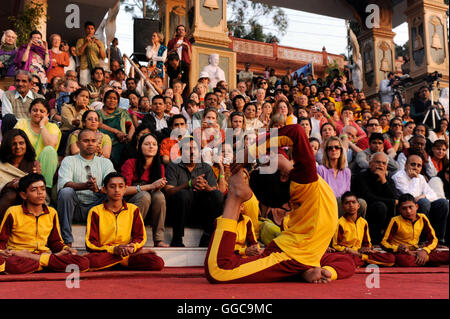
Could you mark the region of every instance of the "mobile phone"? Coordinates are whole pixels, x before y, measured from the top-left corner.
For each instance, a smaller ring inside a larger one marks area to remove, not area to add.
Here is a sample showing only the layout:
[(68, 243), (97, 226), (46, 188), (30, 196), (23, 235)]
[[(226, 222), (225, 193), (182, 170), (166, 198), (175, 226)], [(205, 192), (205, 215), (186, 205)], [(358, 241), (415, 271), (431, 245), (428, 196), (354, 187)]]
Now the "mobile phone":
[(91, 168), (89, 165), (86, 165), (85, 168), (87, 174), (87, 178), (89, 181), (92, 177), (93, 179)]

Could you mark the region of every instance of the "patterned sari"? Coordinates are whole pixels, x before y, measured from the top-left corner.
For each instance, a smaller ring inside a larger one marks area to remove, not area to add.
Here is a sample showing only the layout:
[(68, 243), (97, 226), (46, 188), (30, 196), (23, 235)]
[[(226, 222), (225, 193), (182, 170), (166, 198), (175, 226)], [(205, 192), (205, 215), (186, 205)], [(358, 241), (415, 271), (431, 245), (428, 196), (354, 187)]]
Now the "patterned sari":
[[(108, 114), (104, 113), (103, 109), (97, 111), (100, 121), (104, 124), (112, 128), (117, 129), (126, 134), (128, 125), (127, 122), (132, 123), (132, 120), (127, 110), (121, 108), (117, 108), (112, 114)], [(99, 130), (111, 137), (112, 145), (111, 160), (116, 166), (120, 159), (120, 156), (124, 146), (120, 141), (115, 134), (103, 129)]]

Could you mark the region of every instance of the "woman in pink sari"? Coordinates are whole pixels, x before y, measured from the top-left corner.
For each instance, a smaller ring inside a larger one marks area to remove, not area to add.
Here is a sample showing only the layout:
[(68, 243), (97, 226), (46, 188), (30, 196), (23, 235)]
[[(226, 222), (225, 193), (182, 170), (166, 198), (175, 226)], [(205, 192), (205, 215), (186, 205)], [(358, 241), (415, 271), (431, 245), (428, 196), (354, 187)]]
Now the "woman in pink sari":
[(35, 30), (30, 33), (30, 42), (19, 47), (18, 52), (15, 58), (15, 64), (18, 69), (29, 71), (31, 74), (36, 75), (40, 78), (43, 85), (47, 85), (47, 71), (51, 66), (51, 62), (49, 54), (48, 46), (47, 42), (42, 40), (42, 35), (39, 31)]

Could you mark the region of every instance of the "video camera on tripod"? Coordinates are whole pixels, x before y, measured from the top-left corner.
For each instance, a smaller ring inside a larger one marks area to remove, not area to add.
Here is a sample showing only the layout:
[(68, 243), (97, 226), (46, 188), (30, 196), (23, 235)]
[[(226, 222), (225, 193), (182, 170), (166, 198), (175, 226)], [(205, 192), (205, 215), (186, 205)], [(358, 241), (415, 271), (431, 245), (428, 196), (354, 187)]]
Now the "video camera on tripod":
[(430, 93), (431, 101), (431, 107), (426, 113), (423, 122), (425, 124), (427, 119), (430, 114), (430, 110), (432, 113), (431, 112), (432, 120), (432, 128), (435, 129), (436, 127), (436, 117), (439, 121), (441, 119), (441, 115), (439, 113), (439, 108), (438, 104), (434, 100), (434, 84), (436, 81), (436, 86), (439, 92), (439, 83), (441, 77), (442, 79), (442, 74), (437, 71), (435, 71), (425, 76), (424, 81), (428, 83)]
[(437, 85), (439, 88), (439, 79), (442, 78), (442, 74), (437, 71), (435, 71), (431, 73), (424, 78), (424, 81), (432, 85), (433, 87), (434, 82), (438, 81)]
[(391, 86), (393, 91), (393, 98), (395, 98), (399, 101), (402, 106), (404, 105), (403, 97), (402, 96), (402, 92), (407, 85), (414, 80), (408, 75), (410, 74), (404, 74), (406, 75), (398, 76), (393, 76), (395, 77), (390, 80), (389, 86)]
[[(389, 86), (390, 86), (394, 89), (401, 88), (405, 87), (409, 83), (413, 81), (413, 79), (408, 75), (410, 74), (404, 74), (406, 75), (398, 76), (394, 76), (394, 78), (390, 80)], [(398, 84), (393, 84), (396, 82), (398, 82)]]

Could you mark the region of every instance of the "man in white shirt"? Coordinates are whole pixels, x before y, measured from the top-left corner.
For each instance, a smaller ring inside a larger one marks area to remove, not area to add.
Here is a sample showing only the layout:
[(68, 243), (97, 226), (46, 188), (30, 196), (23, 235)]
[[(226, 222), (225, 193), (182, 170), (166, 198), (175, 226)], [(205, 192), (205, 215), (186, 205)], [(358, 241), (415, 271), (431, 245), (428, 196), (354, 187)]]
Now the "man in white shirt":
[(396, 80), (394, 81), (395, 76), (393, 72), (389, 72), (387, 78), (387, 79), (382, 80), (380, 83), (380, 93), (381, 103), (387, 102), (392, 103), (393, 95), (393, 86), (394, 86), (400, 83)]
[(249, 71), (250, 63), (245, 63), (245, 71), (243, 70), (241, 70), (238, 74), (239, 81), (247, 82), (248, 81), (252, 81), (253, 79), (253, 72), (251, 71)]
[(447, 225), (449, 202), (447, 199), (439, 199), (435, 192), (431, 189), (423, 175), (420, 174), (423, 163), (421, 157), (417, 155), (410, 155), (407, 159), (404, 169), (398, 171), (392, 178), (398, 191), (403, 194), (408, 193), (414, 196), (419, 206), (418, 212), (425, 214), (429, 218), (432, 225), (436, 232), (436, 236), (442, 244), (444, 241)]
[[(432, 162), (431, 157), (427, 154), (425, 149), (426, 145), (426, 138), (421, 135), (414, 135), (409, 141), (411, 147), (407, 150), (409, 155), (412, 153), (417, 154), (421, 154), (422, 158), (428, 161), (425, 165), (425, 169), (424, 171), (426, 175), (430, 178), (437, 175), (437, 171)], [(399, 154), (397, 158), (397, 162), (400, 170), (405, 168), (405, 164), (407, 160), (407, 156), (405, 150)]]

